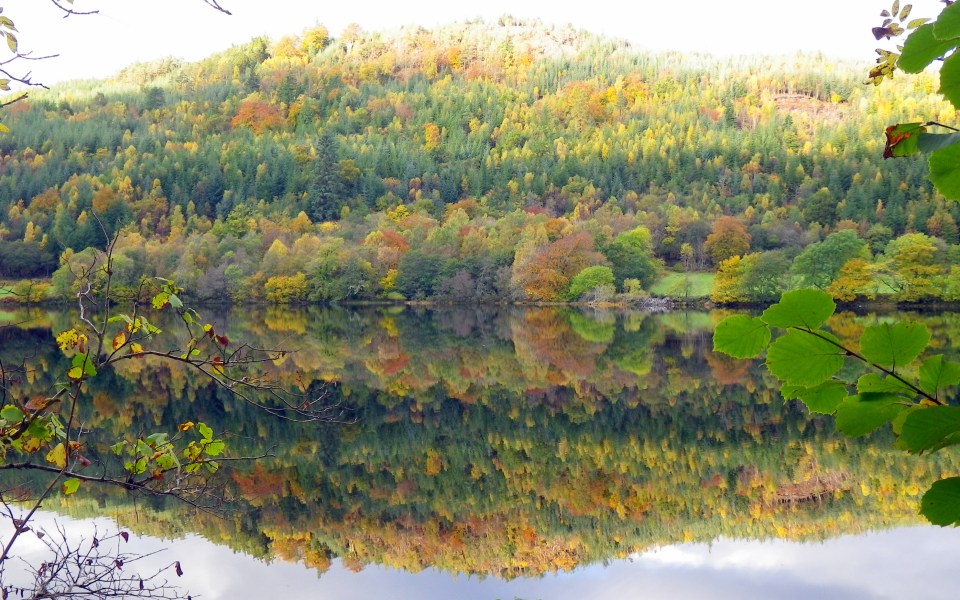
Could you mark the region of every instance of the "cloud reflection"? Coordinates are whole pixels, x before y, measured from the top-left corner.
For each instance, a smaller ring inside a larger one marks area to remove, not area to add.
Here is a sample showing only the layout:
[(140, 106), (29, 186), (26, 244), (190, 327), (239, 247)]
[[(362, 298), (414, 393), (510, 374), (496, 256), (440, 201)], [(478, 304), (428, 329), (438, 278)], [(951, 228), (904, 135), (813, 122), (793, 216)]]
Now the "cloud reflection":
[[(575, 600), (632, 598), (681, 600), (707, 598), (722, 600), (767, 599), (789, 600), (874, 599), (953, 600), (960, 585), (960, 573), (955, 569), (956, 550), (960, 545), (960, 532), (956, 528), (910, 527), (808, 543), (720, 539), (710, 544), (682, 544), (666, 546), (603, 566), (591, 566), (568, 573), (512, 581), (451, 575), (430, 569), (415, 574), (382, 567), (369, 567), (355, 574), (336, 561), (324, 575), (298, 564), (261, 561), (191, 535), (181, 539), (131, 538), (131, 550), (149, 552), (166, 547), (167, 551), (149, 559), (144, 568), (159, 567), (180, 559), (186, 574), (177, 582), (191, 593), (209, 600), (258, 598), (362, 600), (455, 598), (459, 600)], [(102, 531), (113, 531), (117, 527), (105, 519), (82, 521), (58, 517), (72, 535), (91, 535), (95, 524)], [(52, 526), (54, 516), (43, 514), (37, 524)], [(20, 551), (33, 553), (40, 550), (28, 542)]]

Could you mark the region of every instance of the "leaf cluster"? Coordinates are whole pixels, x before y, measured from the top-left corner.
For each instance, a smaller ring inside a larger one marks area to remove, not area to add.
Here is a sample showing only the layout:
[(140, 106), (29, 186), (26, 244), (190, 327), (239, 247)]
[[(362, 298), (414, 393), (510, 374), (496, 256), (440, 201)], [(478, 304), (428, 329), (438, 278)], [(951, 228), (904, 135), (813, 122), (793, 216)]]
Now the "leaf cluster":
[[(756, 317), (741, 315), (730, 317), (718, 324), (714, 336), (714, 350), (739, 358), (754, 358), (766, 352), (765, 366), (781, 383), (781, 393), (785, 399), (800, 399), (812, 413), (835, 415), (838, 431), (853, 437), (864, 436), (885, 425), (892, 424), (898, 447), (916, 455), (960, 444), (960, 407), (949, 404), (949, 392), (960, 383), (960, 363), (948, 360), (938, 354), (921, 358), (932, 338), (924, 324), (910, 322), (882, 323), (865, 327), (856, 346), (842, 342), (824, 327), (837, 307), (829, 295), (819, 290), (798, 290), (783, 294), (781, 300)], [(923, 496), (920, 513), (936, 525), (960, 524), (960, 502), (955, 501), (960, 489), (960, 476), (940, 480)]]
[[(885, 77), (891, 77), (895, 67), (909, 73), (919, 73), (935, 62), (941, 62), (939, 93), (956, 108), (960, 108), (960, 57), (957, 52), (960, 42), (960, 4), (949, 3), (935, 20), (918, 19), (907, 24), (907, 29), (913, 30), (904, 42), (899, 55), (881, 50), (878, 65), (870, 72), (872, 83), (879, 84)], [(938, 190), (949, 199), (960, 200), (960, 169), (957, 165), (960, 158), (960, 132), (955, 128), (931, 121), (927, 123), (909, 123), (890, 126), (886, 131), (887, 142), (884, 153), (885, 157), (911, 156), (921, 152), (929, 153), (930, 179)], [(889, 13), (882, 29), (886, 33), (876, 36), (889, 38), (903, 33), (903, 29), (891, 20)], [(938, 126), (948, 129), (951, 133), (933, 133), (928, 131), (928, 126)], [(904, 10), (909, 14), (908, 6)]]

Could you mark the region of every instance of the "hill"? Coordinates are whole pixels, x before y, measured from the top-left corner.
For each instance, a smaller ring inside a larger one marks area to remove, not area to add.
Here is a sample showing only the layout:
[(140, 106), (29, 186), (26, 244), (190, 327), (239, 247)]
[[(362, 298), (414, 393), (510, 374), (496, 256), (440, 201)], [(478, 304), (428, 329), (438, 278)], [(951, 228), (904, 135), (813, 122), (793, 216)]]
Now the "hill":
[(935, 76), (925, 75), (880, 88), (863, 85), (865, 66), (832, 63), (819, 56), (759, 57), (739, 60), (638, 52), (624, 42), (505, 17), (498, 23), (470, 22), (431, 30), (409, 28), (386, 34), (349, 30), (335, 39), (321, 26), (275, 41), (259, 38), (192, 65), (173, 60), (131, 66), (109, 81), (76, 82), (40, 92), (10, 108), (11, 133), (0, 140), (0, 277), (47, 275), (72, 260), (92, 260), (94, 249), (121, 226), (128, 231), (118, 250), (120, 283), (131, 287), (140, 275), (170, 274), (199, 296), (278, 301), (360, 299), (392, 296), (542, 300), (566, 299), (572, 279), (588, 266), (610, 267), (617, 290), (647, 289), (660, 264), (698, 270), (718, 261), (707, 239), (721, 216), (735, 217), (745, 228), (750, 251), (785, 251), (788, 258), (834, 231), (852, 229), (877, 252), (901, 233), (920, 232), (956, 245), (958, 208), (935, 195), (921, 160), (882, 161), (882, 129), (890, 123), (932, 116), (951, 123), (955, 111), (931, 94)]

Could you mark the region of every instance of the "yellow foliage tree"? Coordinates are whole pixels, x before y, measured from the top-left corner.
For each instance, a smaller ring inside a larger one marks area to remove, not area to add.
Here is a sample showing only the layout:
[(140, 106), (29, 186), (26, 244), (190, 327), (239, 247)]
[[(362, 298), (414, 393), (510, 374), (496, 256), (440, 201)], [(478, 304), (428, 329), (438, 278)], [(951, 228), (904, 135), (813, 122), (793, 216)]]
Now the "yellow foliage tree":
[(827, 291), (834, 299), (847, 302), (855, 300), (858, 295), (865, 295), (870, 298), (875, 297), (870, 288), (873, 281), (872, 265), (866, 259), (857, 257), (849, 260), (842, 266), (836, 279), (828, 286)]
[(270, 277), (264, 285), (268, 302), (282, 304), (287, 304), (301, 302), (307, 300), (308, 286), (305, 273), (299, 272), (291, 276), (278, 276)]

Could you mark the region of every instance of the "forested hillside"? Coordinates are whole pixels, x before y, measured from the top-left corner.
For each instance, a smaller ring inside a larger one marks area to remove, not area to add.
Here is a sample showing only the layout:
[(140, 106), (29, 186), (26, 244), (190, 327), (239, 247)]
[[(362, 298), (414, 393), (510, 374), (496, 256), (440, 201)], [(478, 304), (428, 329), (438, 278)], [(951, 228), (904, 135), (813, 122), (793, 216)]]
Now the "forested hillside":
[[(864, 85), (865, 69), (816, 56), (717, 60), (705, 56), (655, 55), (569, 28), (553, 28), (503, 17), (498, 24), (472, 22), (429, 31), (415, 27), (388, 34), (348, 29), (335, 39), (321, 26), (275, 41), (260, 38), (192, 65), (172, 60), (131, 66), (109, 81), (71, 83), (36, 92), (7, 110), (11, 132), (0, 139), (0, 278), (53, 277), (53, 294), (69, 292), (69, 269), (90, 261), (109, 233), (124, 228), (115, 255), (115, 282), (130, 290), (144, 274), (171, 276), (198, 299), (286, 302), (389, 298), (563, 300), (642, 296), (662, 269), (719, 270), (717, 301), (766, 298), (795, 283), (834, 288), (838, 297), (868, 294), (880, 284), (907, 300), (960, 295), (960, 275), (949, 276), (949, 257), (957, 255), (959, 208), (935, 194), (921, 159), (883, 160), (883, 128), (891, 123), (931, 119), (954, 123), (954, 109), (934, 95), (935, 75), (925, 75), (878, 87)], [(830, 250), (842, 233), (844, 261), (826, 266), (810, 252)], [(936, 277), (958, 280), (958, 285), (930, 284)]]

